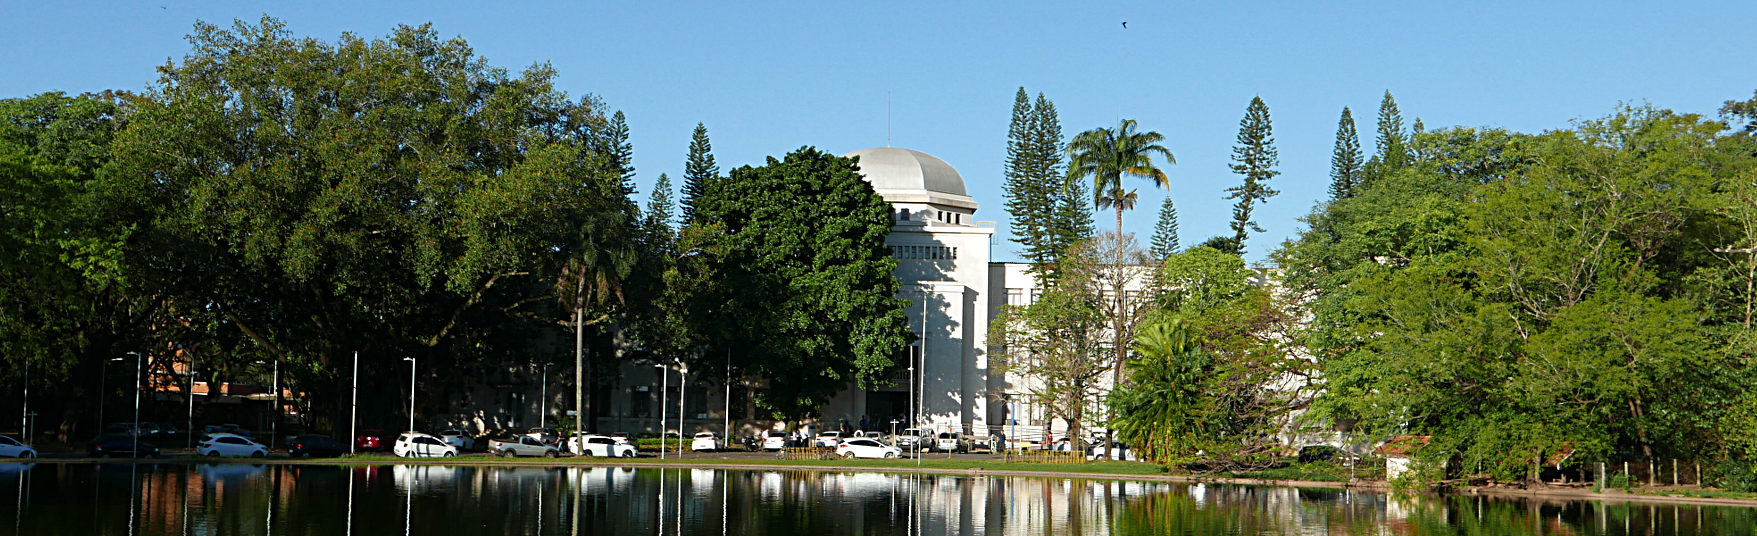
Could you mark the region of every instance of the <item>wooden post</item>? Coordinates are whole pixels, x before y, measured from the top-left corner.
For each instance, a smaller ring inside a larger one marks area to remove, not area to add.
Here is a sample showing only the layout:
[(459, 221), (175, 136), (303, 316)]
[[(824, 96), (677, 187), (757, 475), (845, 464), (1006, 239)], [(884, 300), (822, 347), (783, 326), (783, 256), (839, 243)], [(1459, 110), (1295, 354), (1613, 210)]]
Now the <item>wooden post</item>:
[(1598, 470), (1595, 475), (1598, 485), (1598, 489), (1602, 492), (1606, 484), (1605, 465), (1602, 461), (1598, 463)]
[(1702, 484), (1701, 479), (1700, 466), (1699, 462), (1694, 462), (1695, 472), (1695, 483), (1699, 488)]
[(1630, 479), (1629, 466), (1628, 461), (1625, 460), (1622, 464), (1623, 466), (1623, 473), (1626, 482)]
[(1649, 486), (1657, 485), (1657, 482), (1655, 474), (1655, 463), (1651, 458), (1649, 461)]
[(1678, 471), (1677, 460), (1674, 458), (1672, 461), (1672, 466), (1673, 472), (1672, 477), (1672, 486), (1678, 486), (1679, 484)]

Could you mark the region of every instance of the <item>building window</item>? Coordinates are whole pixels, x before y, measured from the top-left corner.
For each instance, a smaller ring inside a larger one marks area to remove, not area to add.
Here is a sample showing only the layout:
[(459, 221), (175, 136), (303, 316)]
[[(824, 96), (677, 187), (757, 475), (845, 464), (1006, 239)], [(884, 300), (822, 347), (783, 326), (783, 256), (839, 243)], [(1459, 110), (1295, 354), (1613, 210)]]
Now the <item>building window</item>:
[(1024, 293), (1024, 289), (1020, 288), (1006, 288), (1006, 299), (1005, 304), (1009, 306), (1023, 306), (1028, 305)]
[(900, 211), (899, 221), (909, 221), (911, 214), (910, 209), (906, 208), (902, 208)]

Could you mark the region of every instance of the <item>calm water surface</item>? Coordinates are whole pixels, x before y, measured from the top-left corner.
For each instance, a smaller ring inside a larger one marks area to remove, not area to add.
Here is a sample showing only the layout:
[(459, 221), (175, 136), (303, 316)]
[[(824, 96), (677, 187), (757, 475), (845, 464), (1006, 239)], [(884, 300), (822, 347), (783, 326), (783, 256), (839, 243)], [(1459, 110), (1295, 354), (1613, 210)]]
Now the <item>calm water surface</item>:
[(1380, 494), (1326, 490), (1015, 477), (973, 477), (826, 472), (677, 469), (405, 466), (271, 466), (232, 464), (115, 464), (81, 465), (0, 463), (0, 535), (159, 535), (630, 534), (735, 534), (840, 536), (854, 534), (939, 534), (1440, 535), (1684, 535), (1757, 534), (1757, 509), (1662, 505), (1601, 505), (1595, 502), (1510, 500), (1463, 496), (1395, 498)]

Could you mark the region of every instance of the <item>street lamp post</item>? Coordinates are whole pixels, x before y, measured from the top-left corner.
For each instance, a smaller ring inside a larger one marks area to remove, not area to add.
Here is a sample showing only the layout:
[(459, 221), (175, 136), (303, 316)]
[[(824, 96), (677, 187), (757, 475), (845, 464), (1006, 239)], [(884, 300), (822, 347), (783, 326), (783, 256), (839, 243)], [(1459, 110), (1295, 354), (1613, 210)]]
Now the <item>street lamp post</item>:
[(278, 365), (279, 361), (277, 356), (273, 364), (273, 374), (271, 384), (273, 391), (270, 430), (271, 435), (270, 440), (270, 449), (274, 448), (278, 442), (278, 421), (281, 420), (283, 414), (281, 405), (280, 390), (278, 384)]
[(411, 374), (410, 403), (408, 431), (414, 432), (415, 406), (416, 372), (418, 364), (416, 358), (411, 356), (403, 359), (411, 363)]
[(101, 436), (105, 425), (104, 420), (104, 414), (107, 384), (107, 369), (108, 363), (121, 361), (125, 358), (117, 357), (106, 361), (101, 367), (100, 378), (100, 390), (97, 397), (99, 409), (98, 429)]
[(685, 429), (684, 421), (686, 413), (685, 401), (687, 393), (687, 367), (679, 366), (680, 386), (679, 423), (679, 441), (678, 446), (680, 456), (683, 451), (682, 442), (684, 438), (683, 434)]
[(666, 455), (665, 438), (665, 433), (663, 429), (667, 423), (668, 403), (668, 384), (669, 372), (667, 367), (663, 364), (656, 364), (655, 367), (659, 370), (662, 377), (661, 399), (661, 413), (658, 430), (660, 438), (660, 456), (663, 461)]
[(138, 447), (140, 431), (139, 409), (140, 407), (140, 395), (142, 380), (144, 354), (137, 352), (128, 352), (137, 357), (137, 373), (135, 377), (136, 391), (134, 399), (134, 416), (132, 434), (131, 432), (132, 441), (131, 458), (138, 458)]
[(546, 371), (548, 364), (544, 363), (540, 369), (541, 382), (540, 395), (540, 408), (539, 412), (540, 420), (540, 428), (546, 428), (546, 422), (547, 406), (548, 400), (546, 394), (546, 390), (547, 378)]

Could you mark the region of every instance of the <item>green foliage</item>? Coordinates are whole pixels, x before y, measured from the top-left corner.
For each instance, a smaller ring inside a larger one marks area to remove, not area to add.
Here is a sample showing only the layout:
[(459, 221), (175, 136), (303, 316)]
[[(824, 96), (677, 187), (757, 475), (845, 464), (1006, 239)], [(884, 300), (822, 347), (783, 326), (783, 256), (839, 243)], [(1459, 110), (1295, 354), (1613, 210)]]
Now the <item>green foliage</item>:
[(1321, 363), (1327, 389), (1310, 414), (1321, 422), (1346, 422), (1369, 437), (1413, 432), (1435, 436), (1423, 454), (1508, 480), (1528, 479), (1541, 459), (1572, 449), (1577, 463), (1631, 450), (1643, 455), (1695, 456), (1739, 438), (1735, 428), (1714, 419), (1731, 417), (1734, 395), (1750, 384), (1739, 344), (1741, 287), (1721, 284), (1743, 260), (1705, 253), (1737, 236), (1738, 211), (1723, 193), (1753, 163), (1716, 142), (1719, 125), (1691, 116), (1638, 107), (1564, 131), (1529, 137), (1495, 130), (1447, 129), (1417, 133), (1421, 158), (1309, 216), (1310, 229), (1277, 255), (1294, 290), (1314, 294), (1312, 327), (1304, 339)]
[(1749, 458), (1727, 459), (1712, 465), (1703, 477), (1704, 483), (1724, 490), (1736, 492), (1757, 492), (1757, 461)]
[[(1733, 121), (1728, 124), (1732, 127), (1738, 129), (1748, 135), (1757, 135), (1757, 92), (1754, 92), (1753, 98), (1745, 101), (1727, 100), (1719, 112), (1724, 116)], [(1742, 120), (1743, 126), (1737, 123)]]
[(1332, 182), (1329, 191), (1332, 200), (1353, 197), (1355, 189), (1362, 179), (1361, 174), (1363, 164), (1360, 145), (1355, 123), (1350, 110), (1345, 106), (1340, 116), (1331, 163), (1332, 165), (1330, 176)]
[(1150, 251), (1156, 260), (1162, 261), (1179, 250), (1179, 226), (1177, 216), (1177, 210), (1171, 197), (1167, 196), (1162, 204), (1152, 238)]
[(344, 399), (348, 354), (360, 350), (362, 392), (398, 395), (397, 382), (371, 371), (397, 370), (403, 355), (419, 356), (431, 387), (470, 381), (508, 361), (523, 363), (542, 358), (528, 340), (569, 316), (555, 304), (612, 305), (635, 254), (635, 207), (626, 195), (620, 138), (591, 97), (575, 101), (554, 88), (555, 71), (541, 64), (514, 75), (489, 65), (461, 40), (442, 40), (428, 27), (400, 27), (388, 38), (371, 41), (347, 34), (332, 43), (289, 36), (281, 22), (266, 17), (257, 25), (196, 25), (190, 55), (161, 69), (161, 78), (117, 138), (104, 184), (108, 215), (141, 223), (126, 248), (151, 286), (145, 292), (169, 301), (185, 323), (215, 327), (206, 342), (216, 365), (273, 356), (319, 406), (337, 407)]
[(848, 386), (872, 387), (888, 377), (909, 337), (897, 280), (893, 274), (896, 264), (884, 242), (891, 226), (890, 206), (860, 177), (855, 162), (806, 147), (759, 167), (740, 167), (723, 179), (711, 181), (696, 202), (698, 222), (719, 225), (717, 234), (705, 240), (716, 258), (717, 286), (707, 291), (725, 299), (714, 314), (726, 332), (734, 362), (745, 372), (787, 381), (772, 381), (757, 402), (789, 418), (805, 415)]
[(1032, 269), (1047, 279), (1054, 280), (1059, 259), (1070, 246), (1092, 235), (1091, 213), (1084, 203), (1083, 189), (1069, 179), (1064, 170), (1064, 153), (1063, 136), (1055, 105), (1040, 92), (1034, 105), (1022, 86), (1016, 95), (1008, 139), (1008, 150), (1004, 173), (1006, 180), (1003, 194), (1012, 220), (1013, 240), (1023, 247), (1023, 255), (1032, 263)]
[(650, 248), (668, 248), (675, 232), (672, 227), (671, 181), (666, 174), (662, 173), (656, 181), (643, 215), (642, 228)]
[(698, 123), (693, 131), (686, 160), (681, 203), (683, 220), (688, 223), (696, 219), (695, 199), (704, 194), (707, 183), (719, 176), (719, 169), (714, 158), (707, 130), (704, 124)]
[(1169, 189), (1169, 181), (1164, 172), (1154, 164), (1154, 156), (1161, 157), (1169, 166), (1176, 163), (1175, 157), (1162, 145), (1163, 135), (1154, 131), (1139, 132), (1133, 119), (1124, 119), (1115, 129), (1097, 128), (1078, 134), (1067, 148), (1071, 158), (1069, 165), (1069, 182), (1091, 177), (1095, 206), (1100, 210), (1113, 207), (1116, 212), (1116, 233), (1122, 234), (1122, 212), (1133, 207), (1136, 197), (1134, 191), (1124, 189), (1122, 180), (1126, 175), (1148, 179), (1156, 187)]
[(1388, 89), (1382, 99), (1378, 114), (1376, 129), (1376, 152), (1373, 158), (1374, 163), (1370, 167), (1368, 180), (1396, 174), (1409, 164), (1410, 158), (1408, 137), (1403, 128), (1403, 120), (1397, 104)]
[(1253, 97), (1241, 122), (1236, 144), (1233, 150), (1231, 170), (1243, 177), (1243, 183), (1239, 186), (1227, 189), (1229, 199), (1235, 200), (1232, 224), (1234, 250), (1240, 253), (1245, 252), (1245, 243), (1249, 232), (1264, 231), (1251, 217), (1255, 204), (1265, 203), (1280, 192), (1269, 187), (1267, 183), (1280, 173), (1274, 169), (1278, 164), (1278, 153), (1274, 146), (1273, 131), (1268, 108), (1260, 97)]

